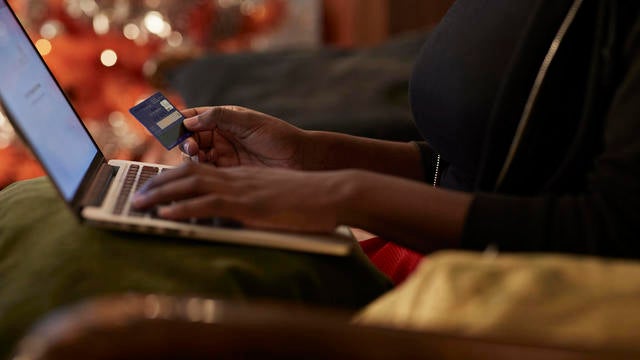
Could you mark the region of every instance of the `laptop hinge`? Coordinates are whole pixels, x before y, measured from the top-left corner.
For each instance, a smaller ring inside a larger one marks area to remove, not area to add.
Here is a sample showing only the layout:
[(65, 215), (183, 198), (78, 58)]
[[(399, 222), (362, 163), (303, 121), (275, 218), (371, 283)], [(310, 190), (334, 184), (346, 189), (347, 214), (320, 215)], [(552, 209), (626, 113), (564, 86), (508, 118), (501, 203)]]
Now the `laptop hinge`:
[(118, 171), (119, 167), (109, 165), (108, 163), (103, 163), (100, 167), (90, 186), (83, 197), (80, 203), (80, 207), (93, 206), (100, 206), (103, 202), (112, 181)]

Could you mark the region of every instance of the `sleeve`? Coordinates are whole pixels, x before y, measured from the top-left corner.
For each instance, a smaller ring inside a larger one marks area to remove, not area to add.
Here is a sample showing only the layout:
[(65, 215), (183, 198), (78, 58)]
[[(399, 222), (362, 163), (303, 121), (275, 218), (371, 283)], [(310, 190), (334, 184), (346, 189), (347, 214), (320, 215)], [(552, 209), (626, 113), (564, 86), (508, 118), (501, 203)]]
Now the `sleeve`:
[(625, 77), (615, 95), (605, 122), (604, 149), (597, 159), (593, 170), (589, 177), (586, 192), (576, 195), (554, 195), (532, 198), (520, 198), (491, 194), (478, 194), (470, 208), (463, 233), (462, 246), (467, 249), (480, 250), (491, 244), (496, 246), (502, 251), (536, 251), (581, 253), (620, 257), (640, 257), (640, 52), (637, 46)]

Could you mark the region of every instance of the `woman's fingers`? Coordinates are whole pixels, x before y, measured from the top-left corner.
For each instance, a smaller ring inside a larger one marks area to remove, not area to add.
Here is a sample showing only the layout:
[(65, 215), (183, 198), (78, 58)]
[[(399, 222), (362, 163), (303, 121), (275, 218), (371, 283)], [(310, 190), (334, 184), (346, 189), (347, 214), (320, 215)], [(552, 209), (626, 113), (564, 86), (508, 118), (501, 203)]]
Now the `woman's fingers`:
[(208, 191), (212, 184), (207, 184), (202, 175), (216, 169), (210, 166), (199, 166), (193, 163), (187, 163), (177, 168), (167, 171), (154, 177), (144, 184), (140, 190), (134, 195), (133, 204), (136, 207), (142, 208), (155, 205), (161, 203), (174, 200), (180, 196), (193, 196)]
[(189, 138), (183, 142), (179, 147), (181, 151), (185, 154), (189, 156), (194, 156), (199, 154), (200, 148), (200, 147), (197, 141), (193, 138)]
[[(137, 208), (145, 208), (158, 207), (158, 214), (164, 218), (175, 220), (198, 218), (220, 217), (234, 219), (252, 227), (262, 228), (320, 232), (329, 231), (336, 226), (335, 207), (343, 195), (331, 190), (342, 173), (305, 173), (288, 170), (250, 167), (234, 167), (227, 169), (219, 169), (205, 164), (186, 164), (176, 169), (161, 174), (151, 179), (133, 199), (133, 205)], [(317, 196), (318, 192), (324, 196)]]
[(206, 112), (212, 108), (210, 107), (198, 107), (194, 108), (190, 108), (181, 110), (181, 112), (185, 118), (189, 118), (194, 117), (200, 114), (202, 114)]
[(221, 206), (230, 203), (229, 199), (237, 196), (234, 186), (234, 182), (227, 179), (228, 176), (220, 172), (210, 170), (215, 168), (208, 169), (204, 166), (186, 165), (171, 171), (166, 172), (155, 177), (151, 180), (134, 196), (132, 204), (137, 208), (148, 208), (159, 205), (158, 214), (162, 217), (170, 219), (181, 219), (211, 217), (220, 215), (233, 216), (233, 209), (229, 206)]
[[(163, 185), (155, 187), (143, 193), (136, 194), (132, 201), (133, 205), (138, 208), (146, 208), (158, 204), (163, 204), (182, 199), (193, 197), (204, 193), (204, 181), (196, 181), (196, 177), (178, 179), (167, 185)], [(193, 186), (196, 182), (200, 187)]]
[(184, 123), (187, 129), (193, 132), (193, 141), (189, 140), (184, 145), (183, 152), (190, 156), (199, 155), (199, 161), (211, 163), (221, 167), (230, 167), (244, 165), (291, 168), (300, 168), (300, 155), (303, 131), (281, 120), (265, 114), (245, 108), (236, 106), (214, 106), (216, 107), (189, 109), (183, 112), (190, 116)]
[(180, 147), (181, 151), (190, 156), (197, 155), (199, 150), (206, 151), (214, 147), (215, 144), (214, 139), (214, 131), (204, 131), (202, 132), (196, 132), (194, 135), (183, 142)]
[(184, 177), (188, 175), (197, 171), (195, 165), (188, 163), (174, 169), (169, 170), (155, 176), (148, 181), (139, 189), (138, 193), (141, 194), (146, 192), (153, 188), (161, 186), (166, 183), (168, 183)]
[(194, 132), (205, 131), (211, 131), (216, 129), (219, 121), (221, 120), (227, 112), (223, 107), (211, 107), (202, 112), (202, 109), (198, 109), (194, 112), (188, 112), (191, 116), (185, 116), (186, 118), (184, 122), (185, 127), (189, 130)]
[(205, 131), (212, 131), (218, 129), (226, 133), (232, 133), (235, 137), (242, 138), (247, 136), (263, 123), (265, 119), (272, 117), (246, 108), (235, 106), (216, 106), (208, 108), (201, 108), (188, 112), (190, 116), (183, 122), (187, 129), (194, 132)]
[(179, 220), (192, 218), (215, 217), (221, 216), (226, 217), (235, 217), (235, 204), (231, 199), (219, 194), (211, 194), (175, 202), (170, 205), (162, 206), (158, 209), (158, 216), (172, 220)]
[[(185, 124), (189, 130), (194, 132), (194, 135), (181, 144), (180, 148), (182, 152), (189, 156), (193, 156), (198, 155), (200, 162), (208, 162), (216, 165), (218, 152), (215, 147), (221, 146), (223, 149), (223, 153), (227, 153), (236, 159), (237, 153), (235, 148), (228, 140), (218, 133), (214, 119), (221, 116), (214, 113), (222, 114), (230, 110), (225, 107), (219, 107), (220, 111), (216, 112), (209, 108), (204, 108), (188, 109), (183, 111), (185, 116), (190, 115), (189, 121), (185, 121)], [(231, 165), (237, 165), (239, 161), (234, 161)]]

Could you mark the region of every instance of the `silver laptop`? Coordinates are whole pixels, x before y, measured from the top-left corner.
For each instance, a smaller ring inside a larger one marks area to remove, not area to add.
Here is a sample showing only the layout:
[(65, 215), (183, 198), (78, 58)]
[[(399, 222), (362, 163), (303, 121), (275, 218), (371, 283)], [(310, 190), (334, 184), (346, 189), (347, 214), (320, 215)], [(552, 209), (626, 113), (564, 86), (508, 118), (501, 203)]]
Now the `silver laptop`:
[(158, 173), (167, 170), (170, 166), (117, 160), (106, 160), (80, 119), (5, 0), (0, 0), (0, 103), (7, 117), (41, 163), (63, 199), (80, 219), (91, 225), (120, 230), (190, 238), (238, 244), (334, 255), (346, 255), (351, 251), (354, 243), (345, 230), (337, 230), (335, 234), (322, 235), (250, 230), (235, 226), (225, 226), (224, 222), (213, 219), (184, 222), (169, 221), (157, 218), (153, 214), (133, 211), (129, 202), (131, 196), (142, 183)]

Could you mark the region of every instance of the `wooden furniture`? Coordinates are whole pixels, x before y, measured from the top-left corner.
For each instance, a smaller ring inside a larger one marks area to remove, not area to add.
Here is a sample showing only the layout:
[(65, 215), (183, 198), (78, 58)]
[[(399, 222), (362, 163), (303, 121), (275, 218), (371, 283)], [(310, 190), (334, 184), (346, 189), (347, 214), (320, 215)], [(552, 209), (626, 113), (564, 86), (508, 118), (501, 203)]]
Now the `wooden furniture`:
[(325, 24), (325, 40), (330, 44), (348, 47), (374, 45), (384, 41), (394, 35), (409, 31), (430, 28), (437, 24), (454, 0), (324, 0)]
[(556, 348), (524, 343), (506, 343), (495, 339), (467, 338), (440, 334), (395, 330), (350, 324), (348, 314), (338, 313), (324, 309), (314, 309), (288, 305), (260, 304), (238, 304), (198, 298), (178, 298), (150, 295), (129, 295), (92, 301), (52, 315), (24, 339), (15, 358), (32, 360), (85, 359), (105, 360), (112, 359), (350, 359), (372, 360), (383, 359), (509, 359), (582, 360), (640, 358), (640, 353), (620, 352), (605, 349), (586, 351), (582, 349)]

